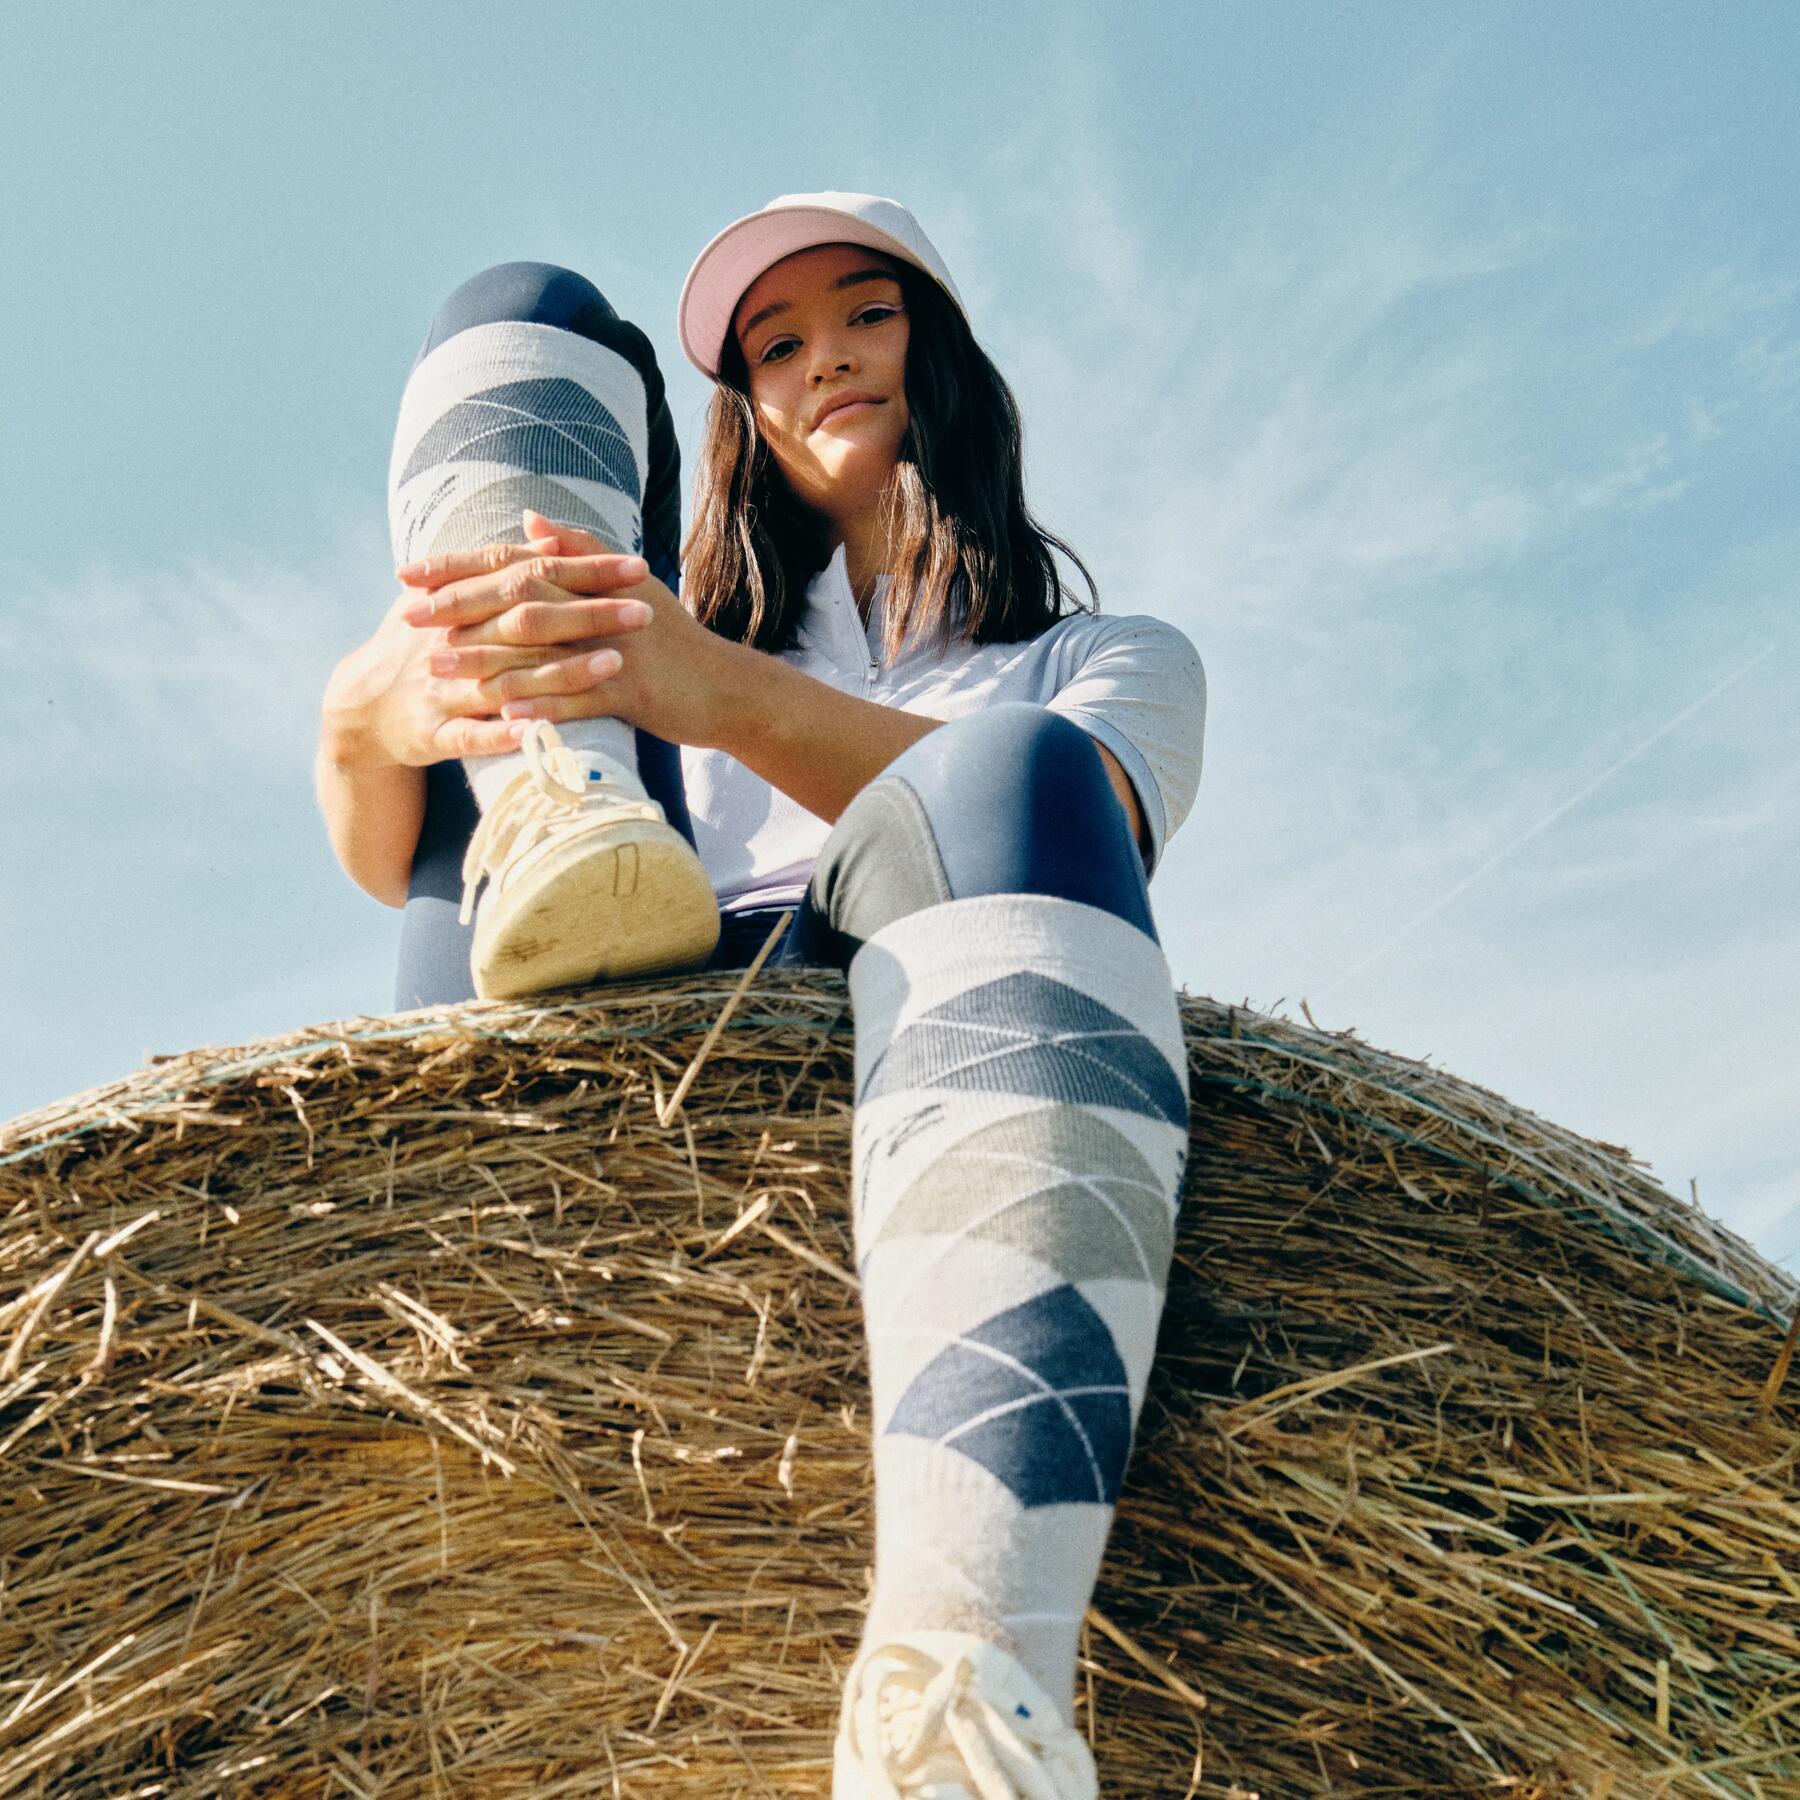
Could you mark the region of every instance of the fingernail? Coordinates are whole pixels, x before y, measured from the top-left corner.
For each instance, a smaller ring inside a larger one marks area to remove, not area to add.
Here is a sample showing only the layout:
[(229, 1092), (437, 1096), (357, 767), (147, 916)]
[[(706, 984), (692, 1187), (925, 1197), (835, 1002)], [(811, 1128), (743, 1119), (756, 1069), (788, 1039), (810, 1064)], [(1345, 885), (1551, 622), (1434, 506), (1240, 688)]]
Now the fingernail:
[(521, 741), (527, 728), (526, 721), (518, 720), (509, 727), (508, 735), (514, 742)]
[(412, 561), (395, 568), (395, 578), (405, 584), (422, 577), (427, 570), (424, 561)]
[(605, 676), (616, 672), (622, 665), (622, 658), (614, 651), (607, 650), (592, 655), (588, 660), (587, 666), (589, 671), (596, 676)]
[(636, 556), (628, 556), (621, 565), (621, 572), (627, 580), (643, 578), (648, 572), (647, 562), (643, 558)]
[(620, 622), (627, 625), (641, 625), (649, 621), (652, 616), (652, 608), (645, 602), (633, 600), (622, 603), (618, 610)]
[(423, 624), (431, 618), (431, 603), (425, 599), (411, 603), (403, 609), (402, 616), (408, 622), (414, 624)]
[(441, 652), (432, 655), (428, 662), (432, 673), (440, 675), (454, 674), (457, 666), (457, 658), (453, 653)]
[(536, 709), (533, 703), (526, 701), (512, 701), (504, 704), (501, 709), (502, 717), (511, 720), (524, 720), (536, 716)]

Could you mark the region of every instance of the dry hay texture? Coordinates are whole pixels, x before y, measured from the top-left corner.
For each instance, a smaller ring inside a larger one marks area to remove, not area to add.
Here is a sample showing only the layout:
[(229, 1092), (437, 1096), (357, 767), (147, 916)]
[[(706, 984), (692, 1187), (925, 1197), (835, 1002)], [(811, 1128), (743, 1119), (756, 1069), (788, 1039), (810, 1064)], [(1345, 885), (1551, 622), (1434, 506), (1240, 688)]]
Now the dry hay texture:
[[(873, 1528), (866, 1375), (847, 1197), (851, 1022), (836, 976), (785, 971), (758, 977), (715, 1037), (731, 978), (687, 977), (538, 1008), (486, 1005), (348, 1022), (231, 1052), (191, 1052), (0, 1131), (0, 1795), (827, 1796), (834, 1707), (863, 1612)], [(1800, 1796), (1800, 1525), (1787, 1280), (1609, 1146), (1579, 1138), (1427, 1065), (1291, 1022), (1190, 997), (1193, 1153), (1158, 1361), (1085, 1639), (1078, 1708), (1108, 1795)]]

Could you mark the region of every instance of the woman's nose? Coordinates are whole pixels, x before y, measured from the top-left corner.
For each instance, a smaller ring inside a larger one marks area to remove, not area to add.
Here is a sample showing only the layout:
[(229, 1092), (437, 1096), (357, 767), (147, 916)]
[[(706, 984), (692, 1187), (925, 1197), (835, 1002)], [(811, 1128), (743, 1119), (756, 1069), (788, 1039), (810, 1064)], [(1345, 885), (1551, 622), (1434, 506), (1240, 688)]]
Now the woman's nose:
[(821, 341), (816, 347), (810, 378), (815, 384), (832, 376), (852, 371), (857, 365), (854, 353), (848, 345), (835, 344), (828, 341)]

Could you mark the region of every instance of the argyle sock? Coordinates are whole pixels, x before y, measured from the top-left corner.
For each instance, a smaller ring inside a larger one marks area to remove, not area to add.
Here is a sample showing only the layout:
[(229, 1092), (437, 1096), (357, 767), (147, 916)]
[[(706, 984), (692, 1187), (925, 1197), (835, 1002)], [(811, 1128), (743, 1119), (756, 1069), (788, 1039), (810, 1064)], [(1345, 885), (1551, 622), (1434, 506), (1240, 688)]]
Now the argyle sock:
[[(416, 364), (403, 394), (389, 474), (390, 529), (396, 562), (501, 542), (524, 543), (523, 508), (589, 531), (614, 550), (634, 554), (642, 550), (641, 507), (648, 451), (647, 407), (642, 377), (624, 357), (572, 331), (534, 322), (498, 321), (455, 332)], [(633, 728), (619, 720), (586, 719), (559, 723), (557, 733), (590, 772), (640, 795)], [(485, 810), (526, 763), (520, 752), (462, 760), (478, 803)]]
[(1069, 901), (1027, 894), (954, 900), (910, 914), (870, 936), (849, 967), (855, 1026), (854, 1232), (869, 1344), (876, 1486), (876, 1570), (864, 1648), (920, 1628), (972, 1630), (1015, 1656), (1071, 1718), (1081, 1622), (1093, 1591), (1150, 1369), (1164, 1298), (1188, 1136), (1185, 1042), (1166, 961), (1154, 940), (1110, 913)]

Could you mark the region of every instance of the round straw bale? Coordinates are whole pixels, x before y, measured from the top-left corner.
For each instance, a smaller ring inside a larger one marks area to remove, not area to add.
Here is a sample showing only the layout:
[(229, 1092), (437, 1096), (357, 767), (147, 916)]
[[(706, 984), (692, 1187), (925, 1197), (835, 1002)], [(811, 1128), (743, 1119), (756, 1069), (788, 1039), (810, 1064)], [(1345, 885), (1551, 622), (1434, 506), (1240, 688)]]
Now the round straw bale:
[[(0, 1129), (0, 1794), (41, 1796), (362, 1795), (827, 1796), (836, 1698), (865, 1611), (873, 1519), (866, 1363), (847, 1198), (852, 1034), (841, 980), (792, 971), (673, 979), (528, 1006), (488, 1004), (350, 1021), (236, 1049), (189, 1052)], [(1435, 1068), (1293, 1022), (1188, 998), (1193, 1145), (1158, 1359), (1084, 1641), (1077, 1715), (1115, 1800), (1235, 1795), (1800, 1796), (1800, 1533), (1791, 1283), (1612, 1146), (1579, 1138)]]

